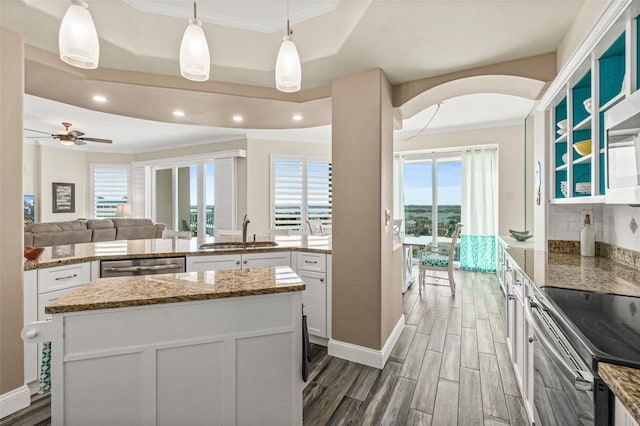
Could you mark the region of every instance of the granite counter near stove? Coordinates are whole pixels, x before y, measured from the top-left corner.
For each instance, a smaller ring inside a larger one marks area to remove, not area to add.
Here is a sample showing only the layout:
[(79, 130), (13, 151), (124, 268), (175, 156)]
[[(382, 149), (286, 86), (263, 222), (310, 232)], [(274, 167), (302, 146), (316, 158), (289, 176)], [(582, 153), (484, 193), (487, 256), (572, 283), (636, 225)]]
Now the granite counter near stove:
[(640, 271), (614, 262), (605, 258), (595, 257), (583, 257), (579, 255), (538, 251), (530, 249), (508, 248), (508, 253), (532, 282), (539, 287), (548, 286), (606, 293), (636, 296), (640, 296)]

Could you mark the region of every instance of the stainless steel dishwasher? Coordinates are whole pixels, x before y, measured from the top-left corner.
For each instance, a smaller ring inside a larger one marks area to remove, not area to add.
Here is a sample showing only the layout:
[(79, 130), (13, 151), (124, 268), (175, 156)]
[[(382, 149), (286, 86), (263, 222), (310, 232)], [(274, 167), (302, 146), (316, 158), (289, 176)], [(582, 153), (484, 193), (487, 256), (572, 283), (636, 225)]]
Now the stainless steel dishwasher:
[(185, 272), (185, 266), (186, 262), (184, 257), (173, 257), (170, 258), (134, 259), (101, 261), (101, 278), (146, 275), (170, 273), (178, 273)]

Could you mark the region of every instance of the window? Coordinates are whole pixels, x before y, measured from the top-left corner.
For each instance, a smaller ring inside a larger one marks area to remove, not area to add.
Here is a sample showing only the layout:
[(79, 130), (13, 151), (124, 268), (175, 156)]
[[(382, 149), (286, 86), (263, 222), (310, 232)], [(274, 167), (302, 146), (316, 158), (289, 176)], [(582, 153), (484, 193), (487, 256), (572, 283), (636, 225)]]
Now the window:
[[(405, 157), (403, 175), (405, 235), (418, 237), (422, 236), (427, 237), (433, 245), (447, 246), (456, 227), (461, 220), (462, 186), (461, 152), (441, 152), (409, 156)], [(456, 250), (456, 261), (459, 255)]]
[(306, 220), (320, 220), (325, 225), (330, 225), (332, 208), (332, 167), (331, 162), (313, 159), (287, 158), (273, 158), (272, 163), (272, 185), (271, 190), (272, 210), (272, 227), (277, 228), (283, 228), (298, 231), (303, 234), (307, 233)]
[(92, 200), (90, 212), (91, 216), (97, 218), (105, 218), (116, 217), (116, 210), (118, 205), (123, 204), (128, 204), (130, 188), (129, 169), (129, 165), (98, 165), (92, 164), (90, 168), (91, 172), (91, 200)]

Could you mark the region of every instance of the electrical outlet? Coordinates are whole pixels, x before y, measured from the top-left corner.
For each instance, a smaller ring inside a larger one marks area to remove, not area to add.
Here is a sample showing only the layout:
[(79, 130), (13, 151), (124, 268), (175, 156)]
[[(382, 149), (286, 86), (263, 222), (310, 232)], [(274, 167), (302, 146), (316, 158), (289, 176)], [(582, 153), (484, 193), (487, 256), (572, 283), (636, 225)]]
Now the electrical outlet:
[(582, 209), (581, 212), (581, 223), (584, 223), (586, 215), (588, 214), (590, 218), (590, 223), (593, 224), (594, 222), (593, 210), (589, 209)]

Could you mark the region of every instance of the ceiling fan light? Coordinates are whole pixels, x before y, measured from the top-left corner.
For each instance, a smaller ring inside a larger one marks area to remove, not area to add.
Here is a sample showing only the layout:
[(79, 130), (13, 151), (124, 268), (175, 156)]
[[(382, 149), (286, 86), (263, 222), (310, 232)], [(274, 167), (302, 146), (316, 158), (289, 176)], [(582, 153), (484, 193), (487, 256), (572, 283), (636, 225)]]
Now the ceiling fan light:
[(69, 140), (60, 139), (60, 143), (63, 145), (68, 146), (76, 145), (75, 144), (73, 141)]
[(277, 58), (275, 72), (276, 88), (282, 92), (296, 92), (300, 90), (301, 84), (301, 66), (299, 56), (295, 45), (291, 37), (288, 35), (283, 37), (283, 41), (279, 50)]
[(86, 69), (94, 69), (98, 67), (99, 57), (99, 40), (93, 20), (89, 11), (87, 3), (82, 0), (71, 0), (71, 4), (68, 8), (62, 20), (59, 32), (59, 53), (62, 61), (76, 67)]
[(180, 51), (180, 73), (185, 78), (194, 81), (205, 81), (209, 79), (210, 71), (210, 55), (207, 41), (201, 23), (198, 19), (190, 19), (182, 40)]

